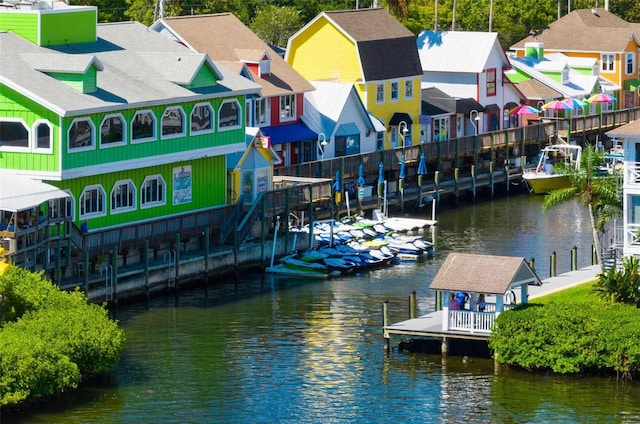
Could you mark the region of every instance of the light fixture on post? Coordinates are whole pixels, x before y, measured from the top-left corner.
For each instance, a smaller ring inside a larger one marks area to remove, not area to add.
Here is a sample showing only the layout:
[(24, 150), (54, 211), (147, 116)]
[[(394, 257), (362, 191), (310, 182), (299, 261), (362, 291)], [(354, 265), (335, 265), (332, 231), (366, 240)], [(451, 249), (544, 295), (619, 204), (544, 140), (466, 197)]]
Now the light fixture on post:
[(317, 142), (317, 146), (318, 152), (321, 157), (321, 160), (324, 160), (324, 152), (325, 146), (329, 143), (326, 141), (326, 137), (324, 133), (319, 133), (318, 136)]
[(404, 154), (405, 143), (406, 133), (409, 131), (407, 123), (404, 121), (400, 121), (398, 124), (397, 130), (398, 134), (398, 142), (402, 142), (401, 147), (402, 145), (403, 152)]

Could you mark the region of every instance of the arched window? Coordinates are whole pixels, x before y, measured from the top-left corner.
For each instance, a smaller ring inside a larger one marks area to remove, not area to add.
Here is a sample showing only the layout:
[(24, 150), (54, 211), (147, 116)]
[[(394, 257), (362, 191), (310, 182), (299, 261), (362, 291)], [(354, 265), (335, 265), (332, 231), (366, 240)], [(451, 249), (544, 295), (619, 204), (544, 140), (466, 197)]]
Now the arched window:
[(120, 180), (115, 183), (112, 189), (110, 198), (111, 198), (110, 206), (111, 208), (111, 213), (118, 213), (135, 210), (136, 206), (136, 188), (131, 180)]
[(80, 206), (80, 219), (104, 216), (106, 213), (105, 202), (106, 204), (106, 195), (104, 190), (101, 185), (91, 185), (84, 188), (79, 200)]
[(198, 134), (205, 133), (213, 131), (213, 111), (211, 105), (207, 103), (201, 103), (195, 105), (192, 111), (191, 116), (191, 134)]
[(164, 205), (166, 202), (166, 185), (162, 176), (158, 175), (146, 177), (141, 187), (141, 208), (143, 208)]
[(52, 152), (52, 141), (51, 137), (52, 133), (52, 127), (50, 122), (46, 121), (36, 121), (33, 132), (34, 138), (34, 150), (36, 151), (50, 153)]
[(134, 116), (131, 123), (131, 137), (132, 141), (137, 142), (151, 141), (156, 140), (156, 120), (155, 116), (151, 110), (145, 110), (141, 111), (138, 111)]
[(29, 148), (29, 130), (22, 120), (3, 118), (0, 122), (0, 150), (9, 151), (22, 151)]
[(121, 114), (106, 115), (102, 122), (100, 132), (100, 143), (101, 147), (108, 147), (125, 144), (126, 139), (125, 134), (125, 121)]
[(162, 133), (161, 131), (162, 138), (168, 138), (181, 136), (185, 135), (185, 115), (181, 107), (170, 107), (165, 110), (162, 119)]
[(68, 150), (87, 150), (92, 149), (95, 145), (95, 133), (94, 126), (90, 119), (86, 118), (73, 120), (68, 132)]
[(241, 109), (239, 103), (235, 100), (228, 100), (224, 101), (220, 108), (219, 112), (219, 116), (218, 123), (220, 129), (232, 129), (240, 127), (241, 120), (240, 119), (240, 111)]

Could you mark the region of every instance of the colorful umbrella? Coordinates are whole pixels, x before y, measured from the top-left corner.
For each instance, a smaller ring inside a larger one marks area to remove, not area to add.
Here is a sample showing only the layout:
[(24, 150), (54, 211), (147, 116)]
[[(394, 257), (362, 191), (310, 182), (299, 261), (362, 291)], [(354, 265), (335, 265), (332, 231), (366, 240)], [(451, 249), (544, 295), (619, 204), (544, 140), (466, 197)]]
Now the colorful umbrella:
[(589, 103), (611, 103), (616, 101), (618, 100), (614, 97), (605, 93), (598, 93), (588, 98), (587, 101)]
[(579, 108), (583, 108), (585, 107), (587, 103), (585, 101), (571, 98), (567, 98), (563, 100), (562, 101), (562, 102), (572, 107), (572, 109)]
[(359, 166), (358, 171), (358, 177), (356, 181), (357, 185), (362, 186), (364, 186), (366, 182), (364, 178), (364, 168), (362, 162)]
[(418, 187), (421, 188), (422, 186), (422, 181), (423, 175), (427, 175), (427, 168), (426, 164), (425, 155), (423, 152), (420, 157), (420, 159), (417, 171), (418, 175)]
[(571, 110), (574, 108), (573, 107), (562, 101), (554, 100), (552, 101), (544, 104), (540, 107), (544, 110), (553, 110), (557, 111), (566, 110)]
[(529, 105), (523, 104), (509, 111), (509, 114), (523, 115), (527, 115), (536, 114), (540, 113), (540, 110), (534, 107)]

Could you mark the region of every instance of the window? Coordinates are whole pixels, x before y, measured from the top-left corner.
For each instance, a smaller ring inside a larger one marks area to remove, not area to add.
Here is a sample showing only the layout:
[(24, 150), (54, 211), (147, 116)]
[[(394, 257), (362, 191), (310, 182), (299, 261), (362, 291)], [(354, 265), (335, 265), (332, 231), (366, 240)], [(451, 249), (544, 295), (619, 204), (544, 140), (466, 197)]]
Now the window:
[(26, 125), (20, 120), (2, 120), (0, 123), (0, 149), (6, 151), (29, 149), (29, 131)]
[(253, 104), (249, 98), (246, 98), (245, 103), (245, 127), (249, 127), (252, 126), (252, 121), (251, 116), (252, 118), (252, 113), (250, 113), (253, 109), (252, 104)]
[(106, 146), (120, 145), (125, 144), (124, 123), (124, 118), (120, 115), (107, 115), (102, 122), (100, 130), (100, 143), (101, 147)]
[(87, 150), (93, 148), (95, 136), (94, 133), (94, 124), (87, 118), (74, 120), (69, 129), (68, 136), (68, 146), (69, 150), (75, 149), (80, 150), (78, 149)]
[(496, 68), (492, 68), (487, 70), (486, 75), (486, 95), (488, 96), (492, 96), (496, 95)]
[(379, 151), (384, 150), (384, 136), (385, 132), (384, 131), (380, 131), (376, 133), (376, 149)]
[(79, 200), (80, 206), (80, 219), (101, 216), (105, 216), (105, 199), (106, 197), (105, 192), (100, 185), (92, 185), (84, 188)]
[(384, 102), (384, 84), (382, 83), (378, 83), (380, 84), (376, 84), (376, 101), (377, 103), (381, 103)]
[(229, 129), (236, 128), (240, 127), (240, 110), (239, 103), (234, 100), (229, 100), (224, 102), (220, 108), (219, 115), (219, 128)]
[(635, 57), (634, 53), (627, 53), (626, 56), (626, 73), (627, 75), (632, 74), (634, 73), (635, 63)]
[(213, 112), (212, 107), (207, 103), (203, 103), (199, 104), (196, 104), (193, 109), (191, 115), (191, 133), (204, 133), (213, 131), (213, 122), (212, 124)]
[(111, 192), (111, 201), (110, 205), (112, 213), (117, 213), (134, 210), (136, 206), (136, 188), (131, 180), (126, 180), (122, 181), (117, 181), (114, 185)]
[(285, 95), (280, 97), (280, 121), (287, 121), (295, 119), (295, 95)]
[(34, 138), (35, 136), (34, 145), (36, 151), (46, 151), (51, 152), (52, 150), (51, 134), (52, 132), (51, 124), (48, 122), (39, 121), (34, 124)]
[(165, 111), (162, 118), (162, 127), (161, 134), (162, 138), (168, 138), (181, 136), (185, 134), (185, 115), (181, 107), (168, 107)]
[(165, 204), (166, 192), (166, 185), (163, 179), (160, 175), (146, 177), (141, 187), (141, 208), (157, 206)]
[(409, 99), (413, 98), (413, 81), (411, 80), (406, 80), (405, 83), (405, 99)]
[(390, 95), (391, 101), (397, 101), (399, 98), (399, 82), (395, 81), (390, 83), (390, 87), (391, 87), (390, 91)]
[(268, 108), (268, 103), (266, 98), (255, 98), (255, 126), (268, 125), (269, 121)]
[(131, 132), (132, 136), (132, 140), (139, 141), (148, 141), (156, 139), (156, 120), (152, 111), (147, 110), (145, 111), (140, 111), (135, 114), (131, 124), (132, 130)]
[(615, 56), (616, 55), (608, 53), (610, 54), (601, 54), (601, 71), (606, 72), (611, 72), (615, 70)]

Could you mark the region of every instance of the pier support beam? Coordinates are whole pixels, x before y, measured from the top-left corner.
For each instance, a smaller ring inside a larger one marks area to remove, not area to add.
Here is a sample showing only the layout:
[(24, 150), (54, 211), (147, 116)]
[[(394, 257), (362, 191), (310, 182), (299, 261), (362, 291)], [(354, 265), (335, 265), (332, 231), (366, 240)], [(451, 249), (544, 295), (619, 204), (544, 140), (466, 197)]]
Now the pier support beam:
[(449, 352), (449, 342), (447, 338), (443, 338), (441, 344), (441, 352), (443, 356), (447, 356)]
[[(383, 323), (383, 328), (389, 325), (389, 301), (385, 300), (383, 303), (382, 307)], [(390, 350), (390, 339), (387, 335), (385, 330), (383, 330), (384, 338), (384, 348), (385, 352), (389, 352)]]

